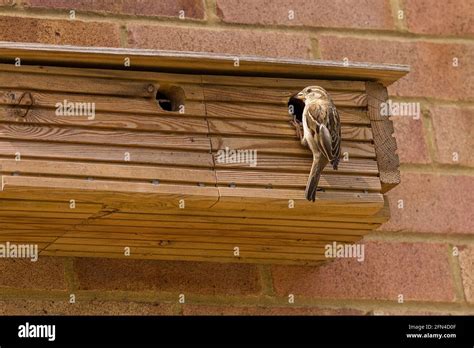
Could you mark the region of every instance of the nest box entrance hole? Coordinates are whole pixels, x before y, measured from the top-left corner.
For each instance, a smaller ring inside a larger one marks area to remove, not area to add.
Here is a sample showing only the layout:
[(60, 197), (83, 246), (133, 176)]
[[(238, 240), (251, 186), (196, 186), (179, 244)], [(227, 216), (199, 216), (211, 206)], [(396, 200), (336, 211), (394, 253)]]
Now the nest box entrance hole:
[(296, 98), (296, 94), (291, 97), (290, 98), (287, 105), (288, 107), (288, 111), (290, 116), (295, 117), (295, 118), (298, 122), (302, 122), (302, 117), (303, 111), (305, 106), (304, 101), (301, 100)]
[(158, 88), (155, 98), (159, 107), (165, 111), (169, 111), (173, 112), (182, 110), (184, 107), (184, 103), (185, 95), (184, 91), (181, 87), (175, 86), (163, 85)]

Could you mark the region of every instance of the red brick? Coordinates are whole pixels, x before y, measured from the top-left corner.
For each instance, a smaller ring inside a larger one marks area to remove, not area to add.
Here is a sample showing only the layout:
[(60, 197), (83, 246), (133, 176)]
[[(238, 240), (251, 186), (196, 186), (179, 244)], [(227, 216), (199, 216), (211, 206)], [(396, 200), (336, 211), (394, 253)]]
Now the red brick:
[(240, 295), (256, 294), (260, 292), (259, 273), (255, 265), (241, 264), (226, 264), (199, 262), (166, 262), (150, 260), (93, 259), (89, 258), (77, 258), (74, 265), (80, 290), (127, 290), (136, 291), (145, 290), (172, 291), (186, 293)]
[(56, 301), (40, 300), (36, 301), (30, 300), (6, 300), (0, 302), (0, 315), (173, 315), (172, 305), (153, 303), (121, 302), (111, 301), (78, 301), (74, 304), (70, 304), (67, 300), (63, 301)]
[(431, 162), (423, 129), (423, 121), (421, 115), (419, 119), (413, 119), (413, 117), (400, 116), (396, 116), (391, 118), (393, 121), (395, 131), (394, 135), (397, 141), (398, 153), (401, 163), (416, 163), (425, 164)]
[(11, 17), (0, 16), (0, 41), (31, 42), (64, 45), (95, 46), (103, 46), (120, 47), (120, 41), (119, 26), (114, 24), (93, 22), (85, 22), (77, 20), (53, 20), (33, 18)]
[(284, 316), (291, 315), (364, 315), (364, 312), (354, 309), (348, 309), (344, 308), (338, 309), (316, 308), (289, 307), (263, 307), (259, 306), (245, 307), (223, 306), (191, 305), (184, 305), (183, 315), (223, 315), (238, 316), (242, 315), (247, 316), (270, 315), (280, 315)]
[(23, 289), (65, 290), (67, 287), (65, 278), (64, 258), (41, 257), (41, 255), (36, 262), (32, 262), (28, 259), (0, 259), (0, 288)]
[[(391, 219), (382, 226), (380, 230), (425, 232), (438, 233), (453, 233), (474, 234), (474, 220), (471, 215), (474, 210), (474, 177), (407, 173), (402, 172), (401, 183), (388, 193), (391, 210)], [(403, 200), (403, 209), (398, 209), (398, 203), (399, 199)]]
[[(324, 0), (314, 1), (284, 0), (217, 0), (217, 14), (224, 22), (250, 24), (302, 26), (315, 27), (381, 29), (394, 29), (389, 1), (369, 0), (362, 1), (356, 0)], [(295, 19), (289, 19), (289, 11), (293, 11)]]
[(459, 262), (461, 269), (462, 278), (465, 296), (467, 301), (472, 304), (474, 303), (474, 247), (472, 246), (460, 248)]
[(409, 31), (421, 34), (448, 35), (470, 35), (474, 34), (474, 2), (469, 0), (465, 1), (453, 0), (445, 0), (441, 2), (437, 0), (418, 0), (414, 1), (404, 1), (404, 5), (405, 15)]
[[(447, 106), (437, 106), (430, 108), (430, 114), (432, 119), (436, 150), (436, 161), (445, 164), (457, 164), (474, 167), (474, 156), (472, 152), (474, 148), (474, 109), (463, 108)], [(453, 162), (453, 152), (458, 152), (458, 162)]]
[(99, 1), (89, 0), (27, 0), (26, 7), (52, 9), (63, 9), (67, 10), (74, 9), (78, 11), (131, 15), (161, 17), (159, 16), (170, 17), (179, 17), (180, 11), (184, 11), (185, 18), (204, 19), (205, 9), (203, 0), (143, 0), (139, 1), (133, 0), (103, 0)]
[[(472, 100), (474, 96), (473, 75), (474, 70), (471, 63), (474, 58), (474, 45), (452, 44), (421, 42), (398, 42), (394, 40), (368, 39), (323, 35), (318, 38), (319, 47), (323, 59), (337, 60), (341, 61), (346, 57), (351, 61), (358, 61), (378, 63), (409, 64), (411, 68), (410, 73), (389, 87), (389, 94), (398, 96), (421, 97), (430, 97), (457, 100)], [(452, 67), (454, 57), (458, 58), (458, 67)]]
[(146, 48), (172, 50), (189, 51), (214, 52), (232, 54), (239, 56), (244, 55), (254, 55), (280, 57), (287, 57), (310, 58), (310, 41), (305, 35), (299, 34), (283, 34), (279, 33), (238, 30), (206, 29), (172, 27), (160, 26), (145, 26), (132, 24), (128, 26), (129, 31), (128, 36), (129, 46), (135, 48)]
[(0, 0), (0, 6), (15, 6), (15, 1), (13, 0)]
[(446, 302), (455, 300), (455, 292), (451, 276), (446, 245), (433, 244), (390, 243), (368, 242), (365, 248), (365, 259), (362, 263), (354, 259), (339, 259), (319, 267), (274, 266), (272, 270), (275, 290), (279, 296), (295, 295), (295, 304), (298, 300), (298, 296), (309, 298), (350, 299), (370, 299), (389, 300), (397, 303), (398, 295), (403, 294), (405, 301), (439, 301)]

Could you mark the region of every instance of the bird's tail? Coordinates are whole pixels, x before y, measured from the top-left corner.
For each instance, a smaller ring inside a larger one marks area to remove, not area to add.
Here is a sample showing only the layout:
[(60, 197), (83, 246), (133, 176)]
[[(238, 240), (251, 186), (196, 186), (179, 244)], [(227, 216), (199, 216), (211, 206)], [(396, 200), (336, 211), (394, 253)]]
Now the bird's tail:
[(311, 169), (310, 175), (309, 175), (306, 187), (305, 194), (307, 200), (315, 202), (317, 188), (319, 181), (321, 173), (328, 162), (323, 155), (318, 159), (314, 157), (313, 162)]

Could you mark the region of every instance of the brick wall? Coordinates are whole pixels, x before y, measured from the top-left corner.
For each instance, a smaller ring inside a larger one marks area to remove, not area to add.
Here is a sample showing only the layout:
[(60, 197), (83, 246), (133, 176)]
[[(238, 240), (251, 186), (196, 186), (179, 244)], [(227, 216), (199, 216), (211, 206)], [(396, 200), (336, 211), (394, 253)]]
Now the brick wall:
[[(319, 268), (73, 258), (42, 258), (36, 263), (18, 260), (0, 260), (0, 314), (363, 314), (426, 314), (433, 313), (474, 314), (474, 158), (473, 154), (474, 108), (474, 2), (469, 0), (320, 0), (316, 1), (280, 0), (145, 0), (141, 1), (59, 0), (0, 0), (0, 40), (60, 44), (201, 51), (283, 57), (411, 64), (412, 72), (388, 89), (392, 100), (421, 103), (422, 117), (417, 120), (407, 117), (394, 117), (402, 172), (402, 184), (389, 193), (393, 218), (378, 231), (365, 238), (366, 250), (365, 262), (338, 260)], [(70, 293), (76, 294), (76, 304), (68, 304)], [(76, 9), (76, 20), (69, 20), (70, 9)], [(185, 305), (178, 302), (180, 293), (185, 295)], [(294, 295), (294, 305), (288, 302), (289, 293)], [(453, 152), (458, 153), (458, 161), (453, 161)], [(397, 207), (403, 199), (403, 210)], [(403, 295), (403, 303), (399, 303), (399, 295)]]

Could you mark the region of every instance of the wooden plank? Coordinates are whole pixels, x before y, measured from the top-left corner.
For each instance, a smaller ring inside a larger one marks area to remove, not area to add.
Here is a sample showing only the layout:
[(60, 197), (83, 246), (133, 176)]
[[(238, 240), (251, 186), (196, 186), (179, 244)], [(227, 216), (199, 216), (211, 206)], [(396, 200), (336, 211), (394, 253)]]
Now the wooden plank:
[(383, 193), (387, 192), (400, 183), (400, 173), (399, 168), (400, 164), (397, 152), (397, 145), (396, 140), (393, 136), (394, 131), (393, 124), (389, 117), (385, 116), (380, 113), (382, 103), (386, 102), (388, 96), (386, 88), (380, 84), (367, 81), (366, 86), (368, 97), (368, 114), (374, 134), (374, 141), (382, 189)]
[(36, 217), (26, 216), (20, 217), (16, 216), (14, 217), (10, 217), (0, 216), (0, 225), (16, 224), (18, 225), (25, 226), (29, 224), (43, 224), (51, 226), (60, 225), (60, 226), (69, 225), (73, 225), (81, 223), (85, 219), (78, 217), (80, 218), (54, 218), (52, 219), (48, 217)]
[[(334, 61), (260, 57), (193, 52), (162, 51), (144, 49), (116, 48), (104, 48), (73, 46), (65, 46), (31, 43), (5, 42), (0, 44), (0, 54), (2, 62), (13, 63), (16, 57), (22, 57), (22, 65), (28, 64), (65, 65), (87, 68), (106, 67), (111, 68), (132, 70), (165, 71), (177, 73), (186, 73), (215, 74), (238, 75), (268, 76), (298, 78), (335, 78), (380, 81), (386, 84), (391, 83), (405, 75), (409, 70), (408, 66), (400, 65)], [(123, 62), (125, 57), (129, 57), (132, 63), (130, 67), (124, 68)], [(240, 66), (236, 69), (234, 64), (237, 57)]]
[[(295, 265), (302, 266), (317, 266), (323, 263), (323, 260), (316, 261), (306, 260), (284, 260), (268, 258), (260, 259), (252, 258), (248, 257), (244, 258), (230, 257), (215, 257), (211, 256), (205, 257), (193, 255), (187, 255), (183, 256), (179, 255), (165, 255), (149, 253), (139, 253), (135, 252), (126, 258), (128, 259), (143, 259), (169, 261), (179, 261), (212, 262), (230, 263), (269, 264)], [(40, 252), (40, 256), (78, 257), (123, 258), (124, 256), (123, 250), (104, 252), (92, 252), (80, 250), (74, 250), (45, 249)]]
[(218, 189), (214, 187), (186, 186), (162, 184), (158, 185), (129, 182), (125, 184), (115, 181), (95, 180), (91, 181), (87, 180), (20, 176), (8, 176), (2, 175), (2, 190), (0, 194), (0, 198), (17, 198), (38, 200), (46, 196), (49, 200), (72, 199), (87, 201), (96, 201), (99, 196), (102, 203), (115, 202), (113, 203), (136, 201), (144, 203), (157, 202), (157, 206), (171, 206), (178, 207), (180, 200), (184, 200), (189, 208), (209, 208), (218, 200)]
[(37, 232), (44, 231), (48, 233), (52, 231), (65, 231), (71, 228), (71, 224), (53, 224), (35, 223), (37, 224), (31, 223), (22, 223), (14, 222), (12, 223), (2, 223), (2, 229), (14, 231), (15, 230), (26, 230), (39, 231)]
[[(327, 244), (335, 240), (328, 239), (331, 237), (325, 236), (326, 240), (309, 240), (297, 235), (293, 238), (289, 239), (285, 238), (271, 238), (271, 236), (255, 238), (247, 236), (225, 234), (225, 235), (190, 234), (162, 233), (121, 233), (109, 232), (72, 231), (64, 233), (62, 238), (80, 238), (84, 240), (120, 240), (123, 245), (127, 245), (128, 241), (146, 241), (164, 245), (174, 244), (172, 242), (205, 242), (219, 244), (221, 243), (237, 245), (262, 245), (287, 246), (291, 248), (304, 247), (316, 247)], [(359, 240), (361, 236), (335, 236), (341, 242), (343, 237), (346, 242), (351, 242)], [(2, 236), (6, 235), (2, 233)]]
[(65, 219), (79, 219), (84, 220), (91, 216), (91, 214), (83, 213), (75, 213), (73, 209), (69, 209), (70, 211), (53, 212), (37, 211), (26, 211), (4, 210), (0, 210), (0, 218), (18, 218), (18, 220), (25, 218), (41, 218), (58, 220)]
[(240, 225), (250, 225), (279, 226), (294, 227), (303, 226), (312, 228), (316, 227), (337, 228), (363, 230), (368, 230), (377, 228), (380, 224), (361, 221), (356, 222), (350, 221), (351, 222), (338, 221), (336, 217), (333, 221), (326, 221), (308, 220), (304, 219), (296, 220), (286, 219), (285, 217), (277, 218), (272, 215), (267, 213), (266, 218), (254, 218), (246, 216), (228, 216), (214, 215), (204, 212), (192, 212), (197, 215), (187, 215), (175, 213), (173, 214), (167, 213), (158, 214), (148, 213), (144, 213), (140, 211), (134, 212), (126, 212), (118, 211), (111, 214), (107, 215), (107, 219), (118, 220), (132, 220), (147, 221), (151, 224), (158, 222), (165, 221), (199, 223), (209, 223), (225, 225), (229, 225), (233, 224)]
[[(312, 157), (311, 151), (307, 148), (303, 147), (296, 139), (292, 140), (264, 138), (236, 137), (223, 137), (215, 136), (211, 138), (211, 144), (213, 151), (224, 150), (227, 148), (237, 150), (257, 150), (259, 163), (263, 157), (262, 154), (291, 155), (297, 155), (305, 157)], [(349, 161), (353, 158), (375, 158), (375, 149), (373, 144), (366, 142), (342, 141), (341, 146), (341, 153), (343, 154), (347, 152)]]
[[(297, 138), (296, 131), (294, 127), (287, 122), (263, 121), (233, 120), (209, 119), (209, 128), (211, 135), (231, 135), (236, 136), (238, 135), (245, 136), (286, 137)], [(349, 126), (342, 126), (341, 129), (342, 135), (342, 139), (346, 140), (361, 141), (372, 141), (373, 138), (371, 129), (367, 127)]]
[[(56, 103), (64, 103), (65, 99), (69, 103), (93, 103), (96, 112), (116, 112), (138, 114), (163, 114), (163, 111), (154, 98), (132, 98), (113, 96), (90, 95), (47, 92), (43, 91), (39, 92), (32, 90), (31, 95), (34, 102), (34, 107), (57, 109)], [(10, 90), (0, 89), (0, 105), (12, 106), (16, 105), (24, 93), (24, 91), (18, 90)], [(205, 115), (204, 106), (202, 101), (185, 100), (185, 104), (184, 112), (194, 115)], [(178, 114), (178, 112), (169, 112), (170, 115), (174, 114)]]
[(0, 199), (0, 213), (5, 213), (9, 211), (16, 211), (14, 212), (22, 211), (31, 213), (32, 212), (52, 212), (61, 214), (66, 213), (73, 212), (77, 214), (83, 213), (91, 215), (100, 211), (103, 205), (99, 203), (94, 203), (76, 202), (74, 208), (71, 208), (70, 201), (54, 201), (40, 200), (36, 201), (16, 199)]
[(188, 152), (169, 150), (164, 150), (145, 148), (138, 148), (119, 146), (105, 146), (89, 144), (80, 144), (45, 142), (31, 142), (11, 140), (0, 140), (0, 154), (5, 158), (15, 158), (15, 153), (20, 153), (21, 157), (25, 159), (32, 158), (45, 158), (63, 160), (70, 160), (112, 162), (125, 163), (126, 154), (129, 154), (129, 163), (136, 163), (199, 167), (213, 167), (213, 162), (212, 155), (208, 153), (198, 152)]
[[(127, 239), (125, 240), (119, 239), (97, 238), (91, 239), (87, 237), (83, 238), (79, 237), (60, 237), (53, 244), (95, 246), (99, 247), (108, 246), (117, 246), (122, 247), (126, 246), (130, 248), (155, 248), (161, 250), (167, 250), (171, 252), (187, 250), (194, 252), (195, 250), (218, 251), (224, 251), (233, 250), (237, 245), (241, 250), (264, 254), (269, 253), (299, 254), (320, 255), (324, 253), (324, 249), (325, 243), (318, 243), (317, 245), (308, 247), (304, 246), (280, 245), (273, 245), (269, 244), (265, 245), (233, 242), (229, 243), (217, 242), (193, 241), (177, 241), (170, 238), (165, 241), (141, 240)], [(53, 241), (54, 237), (41, 238), (45, 241)]]
[[(237, 188), (220, 187), (219, 190), (221, 198), (228, 197), (256, 199), (283, 200), (285, 204), (285, 209), (288, 209), (288, 200), (292, 199), (296, 201), (301, 199), (305, 207), (310, 207), (315, 206), (315, 202), (304, 202), (304, 190), (280, 189), (242, 188), (235, 187)], [(374, 202), (383, 204), (383, 196), (378, 193), (372, 193), (336, 191), (326, 191), (319, 192), (319, 200), (329, 205), (333, 202), (335, 203), (343, 201), (347, 203), (357, 202), (358, 203), (370, 203)]]
[[(143, 81), (135, 81), (116, 79), (112, 80), (93, 77), (52, 75), (48, 74), (29, 73), (21, 69), (16, 68), (16, 70), (9, 72), (2, 72), (0, 75), (0, 84), (1, 88), (28, 90), (40, 90), (54, 92), (61, 92), (117, 96), (140, 97), (155, 97), (156, 91), (154, 85), (149, 82)], [(154, 90), (148, 89), (151, 84)]]
[[(249, 163), (225, 163), (217, 153), (215, 156), (217, 170), (251, 170), (261, 172), (261, 171), (280, 172), (299, 173), (308, 174), (310, 170), (312, 162), (312, 158), (308, 156), (304, 157), (285, 155), (271, 155), (261, 154), (258, 151), (255, 163), (257, 165), (252, 167)], [(364, 169), (356, 163), (356, 159), (352, 159), (339, 167), (337, 171), (328, 166), (323, 170), (327, 173), (362, 174)], [(373, 174), (373, 164), (371, 164), (371, 173), (367, 174)]]
[(124, 129), (173, 133), (208, 134), (208, 126), (205, 118), (189, 117), (182, 117), (168, 113), (162, 116), (148, 115), (138, 115), (105, 113), (99, 112), (95, 114), (94, 119), (89, 119), (85, 117), (60, 117), (55, 114), (54, 110), (48, 109), (31, 109), (25, 117), (15, 117), (10, 109), (4, 107), (0, 107), (0, 122), (4, 122), (28, 124), (53, 125), (91, 127), (113, 129)]
[(128, 234), (148, 236), (158, 236), (162, 235), (169, 236), (175, 235), (180, 236), (189, 236), (191, 232), (196, 236), (201, 236), (210, 240), (223, 237), (234, 238), (234, 237), (251, 238), (255, 239), (255, 244), (262, 238), (278, 240), (319, 241), (331, 242), (334, 241), (353, 241), (358, 240), (371, 230), (335, 229), (336, 233), (331, 233), (328, 228), (320, 227), (316, 227), (316, 230), (309, 233), (303, 233), (295, 231), (291, 229), (281, 230), (271, 230), (259, 229), (251, 230), (247, 229), (235, 230), (226, 230), (225, 228), (215, 229), (196, 229), (169, 227), (162, 227), (159, 223), (155, 227), (143, 226), (124, 226), (120, 224), (99, 225), (91, 224), (81, 224), (69, 229), (67, 235), (78, 232), (90, 234), (96, 233), (103, 238), (107, 235), (112, 234)]
[[(257, 171), (263, 175), (268, 175), (262, 171), (269, 171), (273, 172), (277, 171), (280, 173), (284, 171), (289, 173), (299, 173), (308, 174), (310, 170), (312, 162), (312, 157), (294, 157), (284, 156), (262, 155), (258, 154), (255, 167), (251, 167), (248, 163), (222, 163), (218, 161), (218, 156), (216, 159), (216, 167), (218, 171), (239, 170), (247, 171), (248, 170)], [(341, 161), (337, 170), (335, 170), (330, 166), (326, 166), (323, 171), (324, 173), (333, 174), (348, 174), (352, 175), (355, 174), (365, 176), (373, 176), (378, 174), (378, 170), (376, 161), (371, 159), (363, 159), (353, 158), (348, 161)], [(258, 174), (250, 174), (254, 175)]]
[(294, 203), (291, 205), (300, 211), (305, 211), (309, 214), (337, 214), (368, 215), (375, 214), (383, 208), (384, 203), (383, 196), (379, 193), (360, 193), (348, 191), (324, 191), (318, 192), (316, 202), (308, 202), (304, 196), (304, 189), (299, 190), (281, 189), (272, 189), (228, 187), (219, 187), (219, 193), (220, 197), (214, 208), (219, 209), (260, 210), (263, 205), (274, 214), (282, 214), (287, 213), (291, 210), (290, 205), (290, 201)]
[[(384, 196), (384, 207), (376, 212), (369, 214), (354, 214), (350, 211), (333, 212), (327, 211), (323, 214), (316, 214), (318, 208), (316, 207), (313, 214), (308, 214), (307, 211), (302, 211), (297, 208), (287, 209), (284, 214), (277, 212), (269, 212), (269, 210), (261, 206), (254, 209), (229, 209), (219, 208), (215, 206), (206, 210), (198, 209), (178, 209), (170, 207), (161, 207), (154, 204), (147, 204), (125, 203), (120, 205), (119, 209), (119, 213), (155, 215), (172, 214), (180, 217), (189, 216), (195, 217), (200, 216), (211, 219), (219, 217), (227, 217), (249, 219), (253, 218), (272, 222), (262, 223), (265, 224), (291, 224), (303, 225), (316, 221), (349, 222), (375, 224), (379, 224), (387, 221), (386, 211), (389, 210), (388, 201)], [(290, 222), (286, 223), (281, 220), (289, 220)]]
[(303, 89), (304, 87), (318, 85), (330, 91), (336, 91), (340, 90), (349, 91), (356, 91), (365, 92), (365, 85), (363, 81), (335, 80), (307, 79), (277, 78), (240, 76), (238, 79), (234, 76), (210, 75), (202, 75), (202, 84), (216, 85), (239, 86), (268, 87), (273, 87), (277, 86), (281, 88)]
[[(225, 185), (234, 184), (239, 187), (256, 185), (276, 188), (280, 187), (301, 188), (305, 188), (308, 178), (308, 174), (300, 173), (267, 172), (261, 171), (226, 170), (217, 170), (216, 172), (218, 185)], [(380, 181), (378, 177), (348, 175), (326, 174), (322, 174), (318, 187), (326, 189), (356, 190), (381, 191)]]
[[(43, 74), (42, 75), (29, 73), (18, 70), (12, 73), (4, 72), (0, 75), (0, 87), (7, 88), (34, 91), (42, 91), (68, 93), (79, 93), (85, 95), (100, 95), (145, 98), (150, 98), (154, 100), (158, 89), (167, 90), (156, 81), (133, 81), (115, 78), (113, 81), (94, 77), (72, 76), (67, 76)], [(182, 81), (178, 86), (184, 93), (184, 99), (188, 100), (203, 101), (203, 96), (202, 87), (198, 84), (190, 84)]]
[[(364, 234), (368, 229), (367, 225), (364, 229), (357, 229), (345, 228), (348, 224), (333, 222), (313, 222), (312, 226), (299, 226), (296, 221), (292, 226), (252, 224), (247, 222), (241, 223), (232, 223), (226, 224), (219, 221), (210, 221), (202, 222), (190, 220), (180, 221), (176, 218), (168, 220), (163, 219), (157, 220), (125, 219), (112, 218), (112, 214), (105, 217), (94, 219), (90, 219), (80, 226), (75, 227), (76, 230), (81, 230), (126, 232), (139, 231), (158, 232), (158, 230), (165, 231), (172, 229), (180, 230), (185, 232), (193, 230), (193, 234), (199, 234), (201, 230), (221, 231), (222, 236), (228, 233), (239, 231), (250, 232), (269, 232), (270, 234), (278, 232), (291, 233), (295, 235), (299, 234), (303, 235), (308, 234), (320, 234), (333, 235), (338, 234), (354, 236), (359, 236)], [(29, 223), (41, 223), (33, 220)], [(114, 227), (108, 230), (107, 227)]]
[[(267, 104), (246, 103), (206, 102), (206, 113), (209, 118), (229, 119), (262, 120), (289, 121), (288, 106)], [(370, 121), (365, 110), (360, 108), (338, 107), (338, 112), (339, 112), (342, 124), (370, 125)]]
[(49, 231), (27, 230), (26, 229), (20, 230), (10, 230), (12, 229), (6, 230), (2, 229), (0, 232), (1, 237), (6, 239), (8, 238), (12, 239), (17, 237), (26, 238), (24, 239), (34, 240), (35, 238), (42, 237), (57, 237), (62, 235), (66, 233), (64, 230), (53, 231)]
[[(136, 246), (131, 248), (131, 253), (143, 253), (159, 255), (181, 255), (183, 260), (190, 256), (213, 257), (211, 256), (228, 257), (233, 257), (233, 246), (226, 250), (219, 249), (187, 248), (167, 248)], [(256, 251), (255, 248), (249, 247), (242, 245), (240, 248), (240, 258), (276, 258), (284, 260), (296, 260), (300, 259), (309, 260), (320, 260), (325, 259), (323, 252), (317, 253), (309, 253), (301, 254), (278, 252), (260, 250)], [(124, 245), (98, 245), (76, 244), (67, 244), (56, 242), (46, 248), (49, 250), (78, 251), (76, 250), (92, 252), (120, 252), (124, 254)]]
[(208, 138), (202, 135), (178, 135), (165, 133), (145, 132), (132, 132), (125, 130), (102, 130), (86, 129), (74, 127), (64, 127), (44, 126), (24, 124), (0, 124), (0, 139), (15, 139), (41, 141), (52, 141), (64, 143), (96, 144), (98, 145), (107, 144), (113, 146), (146, 147), (167, 149), (174, 148), (182, 150), (191, 150), (210, 151), (210, 146)]
[(84, 177), (118, 179), (123, 180), (127, 179), (132, 180), (159, 180), (159, 182), (185, 182), (215, 184), (216, 180), (214, 171), (207, 169), (192, 169), (184, 168), (178, 169), (174, 167), (159, 167), (124, 164), (84, 163), (57, 161), (29, 160), (23, 160), (19, 161), (0, 159), (0, 172), (7, 174), (12, 174), (12, 173), (29, 175), (33, 174)]
[(120, 69), (116, 70), (112, 69), (105, 69), (79, 68), (71, 66), (63, 67), (59, 66), (37, 65), (32, 65), (22, 64), (20, 68), (12, 64), (0, 64), (0, 71), (14, 73), (28, 73), (32, 74), (61, 76), (72, 77), (80, 77), (106, 79), (112, 80), (111, 83), (117, 79), (120, 80), (140, 82), (173, 84), (201, 84), (202, 80), (201, 75), (191, 74), (173, 74), (160, 72), (144, 71), (133, 71)]
[[(246, 87), (234, 86), (204, 85), (203, 89), (204, 95), (204, 99), (206, 102), (213, 101), (236, 102), (269, 103), (287, 105), (290, 97), (291, 97), (298, 93), (301, 89), (295, 88), (291, 89), (277, 88)], [(355, 92), (346, 92), (334, 91), (330, 94), (336, 106), (361, 107), (367, 107), (367, 98), (365, 93)]]

